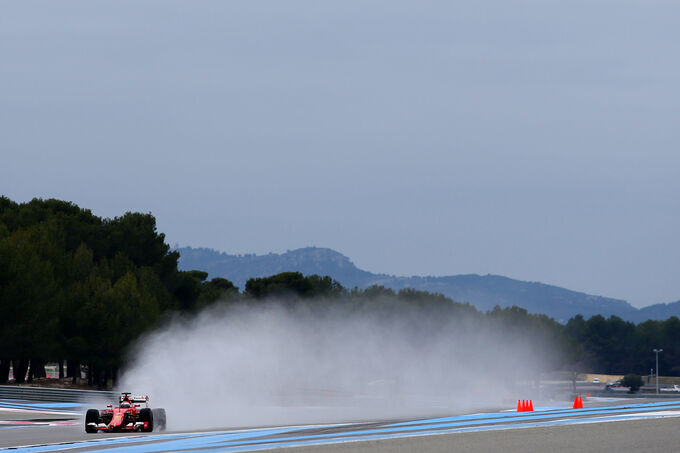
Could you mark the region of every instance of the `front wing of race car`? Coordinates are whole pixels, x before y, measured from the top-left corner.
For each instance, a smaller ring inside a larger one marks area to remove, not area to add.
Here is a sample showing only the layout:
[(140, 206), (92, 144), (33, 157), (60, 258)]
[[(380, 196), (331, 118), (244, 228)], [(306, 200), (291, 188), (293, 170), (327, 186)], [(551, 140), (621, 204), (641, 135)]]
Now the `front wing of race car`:
[(133, 409), (126, 409), (118, 408), (101, 411), (94, 409), (87, 410), (85, 427), (87, 432), (106, 431), (104, 432), (125, 431), (153, 431), (153, 414), (151, 409), (146, 408), (139, 410)]

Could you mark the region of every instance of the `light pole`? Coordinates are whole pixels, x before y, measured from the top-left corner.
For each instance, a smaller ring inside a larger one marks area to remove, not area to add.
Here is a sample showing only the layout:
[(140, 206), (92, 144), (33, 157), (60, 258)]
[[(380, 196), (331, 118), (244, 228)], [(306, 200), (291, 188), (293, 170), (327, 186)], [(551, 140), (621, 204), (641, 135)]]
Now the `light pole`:
[(658, 380), (659, 374), (658, 355), (659, 353), (663, 351), (663, 349), (653, 349), (654, 354), (655, 352), (656, 358), (656, 373), (655, 371), (656, 379), (656, 393), (658, 396), (659, 392)]

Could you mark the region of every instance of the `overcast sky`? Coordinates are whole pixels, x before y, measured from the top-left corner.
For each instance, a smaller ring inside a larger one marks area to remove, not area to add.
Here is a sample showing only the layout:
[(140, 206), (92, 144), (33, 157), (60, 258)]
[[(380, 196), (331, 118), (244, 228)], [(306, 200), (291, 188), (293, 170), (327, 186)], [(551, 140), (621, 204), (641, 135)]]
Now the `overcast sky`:
[(394, 1), (58, 1), (33, 2), (0, 0), (0, 193), (20, 202), (36, 197), (66, 199), (107, 218), (129, 211), (152, 212), (170, 244), (210, 247), (231, 253), (268, 253), (313, 245), (337, 249), (365, 270), (401, 275), (498, 274), (626, 300), (637, 306), (680, 300), (680, 147), (680, 1)]

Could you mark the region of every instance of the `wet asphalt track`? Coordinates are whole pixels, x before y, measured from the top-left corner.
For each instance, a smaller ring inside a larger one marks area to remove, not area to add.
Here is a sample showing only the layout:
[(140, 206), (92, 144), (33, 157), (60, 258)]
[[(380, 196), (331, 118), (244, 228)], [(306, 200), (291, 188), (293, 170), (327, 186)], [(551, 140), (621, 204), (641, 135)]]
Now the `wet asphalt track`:
[(27, 402), (0, 402), (0, 448), (23, 452), (78, 451), (106, 450), (116, 452), (213, 451), (250, 451), (286, 447), (288, 451), (319, 451), (340, 452), (379, 451), (500, 451), (507, 452), (541, 451), (680, 451), (680, 401), (603, 399), (599, 401), (587, 401), (583, 410), (575, 410), (563, 407), (546, 407), (531, 413), (504, 411), (425, 419), (353, 424), (334, 424), (295, 427), (289, 426), (239, 430), (230, 429), (199, 432), (183, 432), (86, 435), (77, 414), (82, 408), (54, 405), (48, 406)]

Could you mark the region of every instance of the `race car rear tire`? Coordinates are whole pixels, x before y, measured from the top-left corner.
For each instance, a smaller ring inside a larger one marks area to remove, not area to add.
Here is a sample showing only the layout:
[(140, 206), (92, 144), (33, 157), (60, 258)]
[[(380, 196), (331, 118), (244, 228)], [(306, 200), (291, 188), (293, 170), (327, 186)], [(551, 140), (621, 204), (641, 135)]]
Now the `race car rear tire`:
[(140, 410), (139, 417), (139, 421), (147, 424), (147, 426), (141, 428), (141, 432), (152, 432), (154, 427), (154, 416), (152, 410), (148, 408), (144, 408)]
[(162, 408), (158, 409), (152, 409), (154, 423), (155, 427), (158, 431), (164, 431), (166, 428), (166, 414), (165, 409)]
[(89, 425), (89, 423), (93, 423), (97, 424), (100, 420), (100, 412), (96, 409), (90, 409), (86, 412), (85, 423), (85, 429), (86, 433), (97, 433), (97, 428)]

